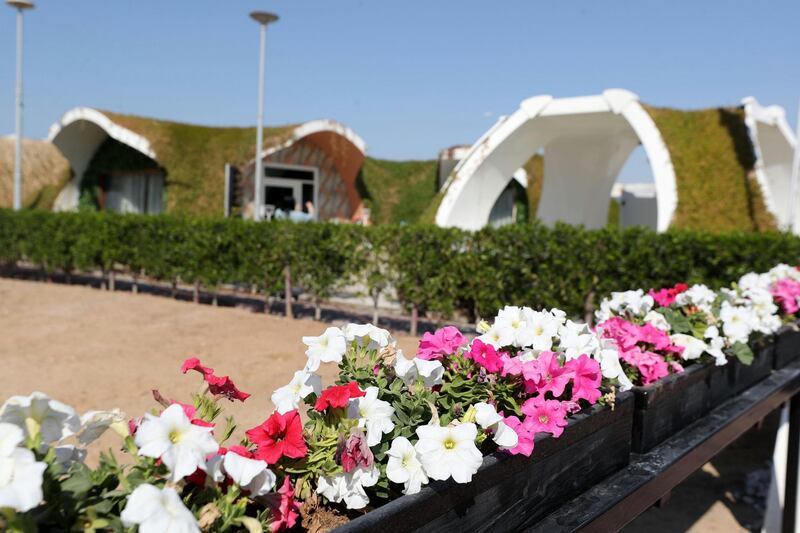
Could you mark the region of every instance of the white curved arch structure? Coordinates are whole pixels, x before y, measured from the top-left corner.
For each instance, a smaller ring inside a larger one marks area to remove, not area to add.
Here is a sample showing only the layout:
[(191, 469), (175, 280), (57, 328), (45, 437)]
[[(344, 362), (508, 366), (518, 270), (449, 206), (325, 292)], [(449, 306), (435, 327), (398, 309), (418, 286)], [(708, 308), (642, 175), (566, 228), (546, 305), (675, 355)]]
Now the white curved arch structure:
[(797, 201), (791, 199), (791, 178), (794, 152), (796, 140), (786, 119), (785, 110), (779, 106), (763, 106), (753, 97), (747, 97), (742, 100), (745, 112), (745, 121), (756, 156), (755, 172), (757, 180), (760, 184), (767, 209), (774, 217), (780, 228), (785, 229), (800, 228), (800, 209), (795, 209), (794, 221), (789, 220), (790, 216), (789, 201)]
[(451, 226), (473, 230), (486, 226), (493, 203), (518, 169), (542, 147), (545, 153), (544, 182), (537, 215), (544, 223), (550, 224), (560, 221), (597, 228), (606, 226), (611, 190), (616, 177), (632, 151), (641, 143), (647, 155), (655, 184), (658, 210), (656, 230), (667, 230), (677, 205), (676, 179), (668, 150), (653, 120), (640, 104), (638, 96), (626, 90), (609, 89), (601, 95), (558, 99), (548, 95), (536, 96), (523, 101), (516, 113), (501, 119), (471, 147), (467, 155), (456, 167), (445, 185), (445, 193), (436, 215), (436, 223), (441, 226)]
[(55, 201), (54, 207), (56, 211), (72, 210), (78, 207), (81, 180), (93, 156), (102, 143), (109, 137), (138, 151), (155, 160), (156, 155), (148, 140), (142, 136), (113, 122), (109, 117), (97, 110), (85, 107), (78, 107), (68, 111), (50, 128), (48, 138), (63, 154), (70, 163), (74, 176), (59, 194)]

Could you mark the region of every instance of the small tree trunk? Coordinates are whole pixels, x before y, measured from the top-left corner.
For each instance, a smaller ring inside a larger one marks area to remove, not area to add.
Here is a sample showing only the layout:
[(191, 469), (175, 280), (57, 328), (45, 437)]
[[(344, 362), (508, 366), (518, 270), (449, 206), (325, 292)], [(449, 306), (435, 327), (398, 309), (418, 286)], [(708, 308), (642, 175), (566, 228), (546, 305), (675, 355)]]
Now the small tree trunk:
[(289, 266), (286, 266), (284, 270), (285, 284), (285, 316), (288, 318), (294, 318), (292, 303), (292, 286), (291, 271)]
[(215, 286), (212, 296), (212, 306), (217, 307), (218, 305), (218, 286)]
[(585, 314), (584, 319), (585, 322), (590, 328), (594, 326), (594, 299), (595, 295), (593, 290), (590, 290), (587, 295), (585, 300), (584, 309)]
[(269, 278), (265, 276), (264, 283), (264, 310), (265, 314), (269, 314), (271, 309), (271, 304), (269, 288)]
[(173, 278), (171, 284), (171, 294), (172, 298), (177, 298), (177, 280)]
[(195, 303), (199, 303), (200, 301), (200, 284), (199, 280), (195, 280), (193, 286), (193, 302)]
[(115, 291), (115, 270), (112, 268), (109, 272), (109, 276), (108, 277), (109, 281), (108, 283), (110, 292), (111, 291)]
[(410, 335), (417, 336), (418, 328), (418, 308), (417, 304), (412, 304), (410, 326)]
[(321, 300), (318, 296), (314, 296), (314, 304), (315, 308), (314, 315), (314, 320), (319, 321), (321, 321)]
[(71, 270), (66, 270), (65, 273), (65, 280), (66, 284), (71, 284), (72, 282), (72, 275)]
[(107, 271), (105, 267), (101, 268), (101, 288), (108, 290), (108, 282)]
[(134, 294), (138, 294), (138, 276), (135, 272), (133, 275), (132, 289), (132, 293)]
[(373, 305), (372, 324), (377, 327), (379, 323), (378, 297), (379, 296), (374, 296), (373, 299)]

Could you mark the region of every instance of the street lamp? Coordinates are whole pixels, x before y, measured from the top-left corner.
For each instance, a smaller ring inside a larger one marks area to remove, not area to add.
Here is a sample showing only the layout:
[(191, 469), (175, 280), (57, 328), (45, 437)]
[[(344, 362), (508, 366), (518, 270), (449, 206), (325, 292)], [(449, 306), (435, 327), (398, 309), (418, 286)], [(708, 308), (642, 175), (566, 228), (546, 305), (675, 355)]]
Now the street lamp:
[(255, 11), (250, 14), (251, 18), (260, 24), (260, 49), (258, 95), (258, 107), (255, 174), (254, 185), (255, 189), (254, 193), (254, 217), (258, 222), (264, 218), (262, 212), (264, 200), (263, 196), (264, 192), (263, 182), (264, 176), (262, 152), (263, 152), (263, 134), (264, 100), (265, 59), (266, 51), (266, 31), (267, 25), (278, 20), (278, 16), (267, 12)]
[(23, 14), (24, 10), (33, 8), (35, 4), (31, 1), (23, 0), (6, 0), (6, 3), (17, 10), (16, 82), (15, 103), (16, 121), (14, 181), (13, 204), (14, 210), (20, 210), (22, 205), (22, 138), (23, 120), (22, 116), (23, 102), (23, 22)]
[(22, 0), (6, 0), (6, 3), (17, 10), (16, 82), (15, 103), (16, 123), (15, 132), (15, 155), (14, 178), (13, 205), (14, 210), (20, 210), (22, 205), (22, 138), (23, 120), (22, 116), (23, 102), (23, 31), (24, 27), (23, 22), (23, 12), (27, 9), (31, 9), (35, 6), (32, 1)]

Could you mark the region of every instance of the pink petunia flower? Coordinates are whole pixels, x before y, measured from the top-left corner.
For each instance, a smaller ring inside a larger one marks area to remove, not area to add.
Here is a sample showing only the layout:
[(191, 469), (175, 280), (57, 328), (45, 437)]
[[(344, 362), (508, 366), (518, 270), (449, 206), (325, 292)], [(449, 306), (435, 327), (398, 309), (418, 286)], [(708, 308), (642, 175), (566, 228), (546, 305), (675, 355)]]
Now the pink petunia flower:
[(534, 447), (534, 433), (520, 421), (518, 417), (511, 415), (513, 416), (506, 417), (504, 421), (507, 426), (517, 433), (518, 437), (518, 445), (512, 448), (504, 449), (510, 454), (514, 455), (521, 454), (519, 455), (529, 456), (532, 454)]
[(299, 509), (300, 503), (294, 499), (294, 489), (288, 476), (284, 480), (282, 487), (275, 493), (270, 494), (265, 497), (266, 502), (270, 510), (270, 531), (274, 533), (293, 528), (296, 524), (299, 517)]
[[(561, 365), (557, 355), (553, 352), (549, 351), (544, 351), (540, 353), (538, 358), (533, 361), (534, 364), (530, 367), (523, 366), (523, 375), (525, 379), (534, 383), (537, 391), (542, 395), (548, 392), (552, 393), (554, 397), (558, 397), (563, 393), (573, 374), (572, 370)], [(531, 371), (527, 371), (529, 367)]]
[(674, 303), (677, 295), (689, 289), (688, 285), (684, 283), (679, 283), (671, 288), (663, 288), (658, 291), (651, 289), (648, 294), (653, 298), (656, 303), (663, 307), (667, 307), (673, 303)]
[(776, 282), (770, 287), (770, 291), (775, 301), (781, 308), (784, 313), (789, 315), (797, 313), (800, 309), (800, 282), (789, 278), (785, 278)]
[(567, 424), (567, 411), (559, 400), (548, 400), (541, 396), (537, 396), (526, 401), (522, 406), (522, 411), (526, 416), (524, 424), (528, 429), (535, 433), (540, 432), (546, 432), (551, 434), (556, 438), (560, 436)]
[(581, 399), (588, 401), (590, 404), (594, 404), (600, 398), (601, 394), (600, 388), (602, 377), (600, 365), (597, 361), (582, 353), (578, 358), (568, 361), (565, 366), (568, 369), (573, 373), (572, 401), (576, 402)]
[(452, 355), (456, 353), (460, 347), (466, 343), (466, 340), (457, 328), (449, 325), (438, 330), (433, 334), (426, 332), (419, 344), (417, 355), (420, 359), (427, 360), (436, 360), (448, 355)]
[(484, 343), (479, 339), (475, 339), (470, 349), (465, 355), (466, 359), (470, 359), (491, 373), (497, 373), (504, 369), (504, 361), (493, 346)]

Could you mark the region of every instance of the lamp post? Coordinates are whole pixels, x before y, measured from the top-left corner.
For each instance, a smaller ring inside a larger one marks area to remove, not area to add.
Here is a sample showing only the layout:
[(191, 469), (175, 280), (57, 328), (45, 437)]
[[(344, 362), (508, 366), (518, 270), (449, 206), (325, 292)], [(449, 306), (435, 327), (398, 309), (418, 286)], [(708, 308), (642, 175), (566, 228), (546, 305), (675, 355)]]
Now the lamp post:
[(15, 153), (13, 206), (14, 210), (20, 210), (22, 205), (22, 140), (23, 118), (22, 114), (23, 106), (23, 28), (23, 11), (34, 7), (34, 2), (25, 0), (6, 0), (7, 4), (17, 10), (16, 78), (15, 105)]
[(263, 181), (264, 177), (262, 151), (263, 153), (263, 129), (264, 107), (264, 89), (265, 67), (266, 45), (266, 33), (267, 25), (278, 20), (278, 16), (267, 12), (255, 11), (250, 14), (251, 18), (260, 24), (260, 50), (259, 69), (258, 92), (258, 109), (257, 126), (256, 153), (254, 188), (254, 218), (257, 222), (263, 219), (263, 214), (264, 192)]

